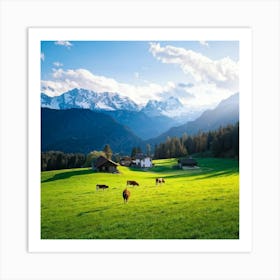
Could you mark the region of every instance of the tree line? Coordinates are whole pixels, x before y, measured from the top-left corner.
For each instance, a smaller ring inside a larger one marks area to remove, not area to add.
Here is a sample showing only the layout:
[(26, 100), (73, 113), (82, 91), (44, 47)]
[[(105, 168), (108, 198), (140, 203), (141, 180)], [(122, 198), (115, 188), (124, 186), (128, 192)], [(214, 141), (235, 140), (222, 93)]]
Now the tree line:
[(41, 155), (41, 171), (57, 170), (62, 169), (80, 168), (84, 165), (86, 157), (84, 154), (72, 153), (64, 153), (60, 151), (49, 151), (47, 152), (42, 152)]
[(91, 167), (93, 163), (99, 156), (103, 156), (109, 159), (113, 158), (112, 157), (113, 153), (109, 145), (105, 145), (103, 151), (93, 151), (86, 155), (81, 153), (66, 153), (59, 151), (50, 151), (41, 153), (41, 171), (58, 170), (62, 169), (66, 169), (86, 167)]
[(209, 155), (216, 157), (228, 157), (239, 158), (239, 122), (234, 125), (228, 125), (224, 127), (220, 127), (218, 130), (206, 132), (200, 132), (197, 134), (189, 137), (186, 133), (181, 136), (183, 137), (167, 137), (166, 141), (162, 143), (155, 145), (154, 154), (154, 159), (160, 159), (171, 158), (184, 157), (189, 155), (198, 153), (203, 154), (207, 153)]

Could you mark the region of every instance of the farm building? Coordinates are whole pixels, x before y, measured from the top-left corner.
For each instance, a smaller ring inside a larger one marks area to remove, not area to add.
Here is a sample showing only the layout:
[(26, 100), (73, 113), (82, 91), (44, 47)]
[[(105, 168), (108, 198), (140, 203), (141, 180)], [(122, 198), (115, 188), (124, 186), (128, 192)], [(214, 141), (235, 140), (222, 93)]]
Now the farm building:
[(191, 157), (188, 158), (180, 159), (179, 158), (178, 163), (179, 167), (182, 169), (194, 168), (197, 167), (197, 161)]
[(133, 161), (133, 165), (137, 167), (145, 168), (149, 168), (153, 166), (152, 161), (153, 160), (149, 157), (141, 153), (142, 154), (138, 154), (135, 156), (135, 160)]
[(92, 167), (94, 171), (95, 170), (101, 172), (109, 172), (111, 173), (118, 172), (117, 168), (118, 164), (113, 161), (106, 158), (102, 156), (100, 156), (94, 163)]
[(129, 167), (130, 165), (131, 167), (132, 161), (131, 157), (126, 156), (126, 157), (121, 158), (120, 161), (120, 165)]

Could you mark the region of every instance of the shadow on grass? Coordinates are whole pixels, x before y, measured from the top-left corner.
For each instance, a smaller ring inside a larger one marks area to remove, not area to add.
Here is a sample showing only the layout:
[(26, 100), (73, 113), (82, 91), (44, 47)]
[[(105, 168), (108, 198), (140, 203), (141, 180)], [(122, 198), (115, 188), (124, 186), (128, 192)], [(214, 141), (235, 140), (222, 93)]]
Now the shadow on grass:
[(234, 174), (238, 174), (238, 168), (230, 168), (232, 169), (220, 170), (222, 169), (216, 170), (218, 169), (204, 170), (189, 170), (189, 174), (186, 175), (186, 171), (182, 171), (182, 172), (176, 174), (166, 175), (163, 177), (166, 179), (170, 179), (187, 178), (185, 177), (191, 178), (195, 180), (203, 180), (218, 177), (229, 176)]
[(229, 176), (235, 174), (237, 174), (239, 172), (238, 169), (234, 168), (234, 169), (225, 170), (221, 171), (221, 170), (213, 172), (210, 172), (210, 174), (205, 174), (205, 176), (197, 178), (195, 179), (198, 180), (202, 180), (212, 178), (218, 177)]
[(79, 170), (63, 172), (58, 174), (56, 174), (51, 178), (41, 181), (41, 183), (51, 182), (59, 180), (68, 179), (74, 176), (78, 176), (85, 175), (93, 174), (94, 172), (90, 169), (86, 170)]

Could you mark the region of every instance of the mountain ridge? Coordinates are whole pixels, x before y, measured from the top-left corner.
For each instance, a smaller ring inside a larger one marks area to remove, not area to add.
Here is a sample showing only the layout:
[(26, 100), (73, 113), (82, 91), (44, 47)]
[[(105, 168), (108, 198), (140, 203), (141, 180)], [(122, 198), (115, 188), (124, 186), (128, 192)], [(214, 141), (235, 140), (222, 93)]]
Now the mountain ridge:
[[(60, 150), (66, 152), (80, 152), (87, 153), (95, 149), (98, 150), (103, 149), (105, 144), (109, 144), (114, 152), (126, 154), (130, 154), (132, 147), (139, 146), (145, 149), (146, 144), (154, 145), (165, 141), (167, 137), (181, 137), (185, 132), (189, 135), (193, 135), (201, 131), (205, 131), (214, 130), (220, 127), (229, 124), (233, 124), (239, 121), (239, 93), (237, 93), (222, 101), (213, 109), (204, 111), (199, 117), (192, 121), (188, 121), (182, 125), (173, 126), (170, 121), (171, 128), (161, 131), (167, 124), (169, 118), (158, 117), (157, 122), (140, 112), (122, 110), (96, 111), (88, 109), (73, 108), (69, 109), (59, 109), (41, 108), (42, 147), (42, 151), (53, 150)], [(158, 136), (147, 138), (153, 133), (158, 133)], [(140, 138), (139, 135), (139, 131), (142, 133)], [(49, 101), (47, 96), (45, 102)], [(143, 135), (147, 136), (144, 139)]]
[[(180, 123), (167, 115), (166, 111), (167, 109), (171, 110), (176, 104), (182, 105), (179, 100), (172, 97), (165, 101), (149, 101), (148, 104), (156, 104), (157, 108), (154, 107), (150, 109), (151, 114), (143, 112), (147, 105), (141, 109), (138, 105), (129, 98), (121, 96), (116, 93), (96, 93), (96, 92), (83, 89), (74, 89), (56, 97), (51, 97), (41, 92), (41, 108), (59, 109), (62, 110), (75, 108), (88, 109), (97, 112), (102, 112), (110, 116), (119, 123), (123, 125), (128, 126), (131, 131), (143, 139), (147, 139), (152, 137), (156, 137), (173, 126)], [(164, 106), (164, 110), (159, 109), (160, 106)], [(157, 113), (152, 114), (152, 113), (157, 111)]]
[(169, 130), (157, 137), (146, 140), (148, 143), (152, 144), (159, 143), (165, 141), (167, 137), (181, 137), (185, 132), (189, 135), (193, 135), (201, 131), (208, 131), (217, 129), (221, 126), (224, 126), (229, 124), (233, 124), (239, 121), (239, 93), (235, 93), (228, 98), (221, 101), (214, 109), (210, 109), (205, 111), (196, 119), (192, 121), (187, 122), (182, 125), (170, 128)]
[(69, 109), (74, 108), (89, 109), (94, 111), (105, 110), (126, 110), (139, 111), (140, 109), (138, 105), (133, 101), (130, 98), (121, 96), (118, 93), (104, 92), (100, 94), (89, 90), (76, 88), (66, 92), (58, 96), (51, 97), (41, 92), (41, 107), (46, 107), (52, 109)]
[(118, 93), (107, 92), (99, 93), (93, 91), (80, 88), (76, 88), (57, 96), (51, 97), (42, 92), (41, 93), (41, 107), (53, 109), (63, 109), (78, 108), (89, 109), (95, 111), (117, 111), (115, 110), (130, 111), (141, 112), (145, 114), (150, 118), (164, 116), (164, 117), (175, 118), (179, 120), (182, 116), (185, 117), (189, 115), (185, 107), (177, 97), (172, 96), (162, 100), (156, 100), (152, 99), (148, 100), (146, 104), (141, 106), (137, 104), (131, 99)]

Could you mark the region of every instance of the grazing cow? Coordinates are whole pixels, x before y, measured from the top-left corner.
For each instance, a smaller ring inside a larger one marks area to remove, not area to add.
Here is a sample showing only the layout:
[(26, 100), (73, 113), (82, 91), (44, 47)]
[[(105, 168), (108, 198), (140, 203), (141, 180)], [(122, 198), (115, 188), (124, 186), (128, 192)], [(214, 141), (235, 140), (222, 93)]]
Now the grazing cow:
[(100, 189), (104, 189), (102, 190), (109, 188), (109, 186), (105, 185), (97, 184), (96, 186), (96, 190)]
[(165, 180), (162, 178), (156, 178), (156, 185), (160, 184), (165, 183)]
[(124, 203), (127, 203), (130, 196), (130, 192), (127, 188), (123, 191), (123, 195)]
[(138, 184), (137, 182), (132, 180), (128, 180), (127, 182), (127, 186), (130, 185), (135, 186), (139, 186), (139, 182)]

